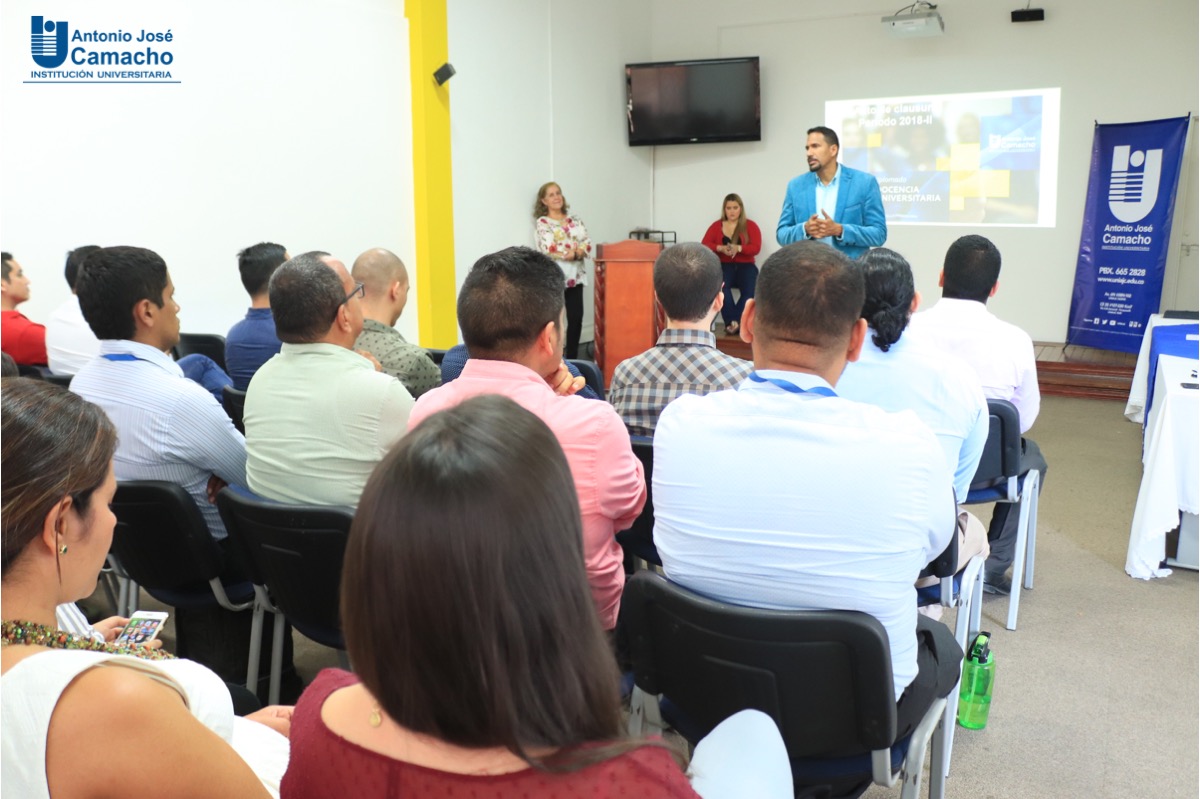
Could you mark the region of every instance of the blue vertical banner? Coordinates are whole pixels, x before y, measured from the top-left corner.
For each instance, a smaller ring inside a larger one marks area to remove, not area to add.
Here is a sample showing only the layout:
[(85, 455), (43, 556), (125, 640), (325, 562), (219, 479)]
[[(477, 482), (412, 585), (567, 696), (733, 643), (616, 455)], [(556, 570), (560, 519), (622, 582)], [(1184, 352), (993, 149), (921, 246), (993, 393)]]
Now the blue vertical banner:
[(1069, 321), (1067, 344), (1138, 353), (1147, 320), (1159, 307), (1179, 175), (1190, 117), (1183, 117), (1137, 123), (1096, 124), (1088, 188)]

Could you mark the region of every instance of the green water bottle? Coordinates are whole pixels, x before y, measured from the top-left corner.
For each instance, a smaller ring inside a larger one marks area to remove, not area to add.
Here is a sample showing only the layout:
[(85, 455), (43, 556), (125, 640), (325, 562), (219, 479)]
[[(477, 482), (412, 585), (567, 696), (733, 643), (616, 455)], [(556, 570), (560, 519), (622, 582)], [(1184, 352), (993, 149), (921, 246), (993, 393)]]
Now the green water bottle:
[(960, 725), (969, 729), (983, 729), (987, 725), (995, 673), (995, 658), (989, 647), (990, 641), (990, 633), (985, 631), (978, 634), (971, 647), (965, 662), (961, 681), (957, 720)]

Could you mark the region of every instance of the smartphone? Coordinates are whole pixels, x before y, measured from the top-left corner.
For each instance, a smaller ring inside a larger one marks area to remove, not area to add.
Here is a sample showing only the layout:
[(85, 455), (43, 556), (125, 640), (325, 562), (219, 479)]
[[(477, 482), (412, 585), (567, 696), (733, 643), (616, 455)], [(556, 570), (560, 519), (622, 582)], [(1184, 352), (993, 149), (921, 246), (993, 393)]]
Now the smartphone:
[(139, 610), (134, 613), (125, 627), (115, 640), (115, 644), (123, 646), (135, 646), (146, 643), (155, 638), (168, 618), (168, 614), (164, 612)]

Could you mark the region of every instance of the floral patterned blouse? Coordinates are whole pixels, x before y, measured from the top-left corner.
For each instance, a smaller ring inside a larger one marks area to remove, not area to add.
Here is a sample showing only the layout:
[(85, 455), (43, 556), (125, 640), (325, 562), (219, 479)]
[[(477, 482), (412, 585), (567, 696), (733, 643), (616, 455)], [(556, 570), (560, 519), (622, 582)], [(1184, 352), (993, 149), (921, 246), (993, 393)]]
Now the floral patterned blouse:
[[(560, 221), (544, 216), (538, 217), (535, 224), (535, 236), (537, 249), (555, 259), (563, 271), (568, 288), (586, 283), (587, 265), (592, 252), (592, 245), (585, 226), (580, 217), (573, 214)], [(588, 257), (577, 260), (562, 260), (571, 242), (581, 248)]]

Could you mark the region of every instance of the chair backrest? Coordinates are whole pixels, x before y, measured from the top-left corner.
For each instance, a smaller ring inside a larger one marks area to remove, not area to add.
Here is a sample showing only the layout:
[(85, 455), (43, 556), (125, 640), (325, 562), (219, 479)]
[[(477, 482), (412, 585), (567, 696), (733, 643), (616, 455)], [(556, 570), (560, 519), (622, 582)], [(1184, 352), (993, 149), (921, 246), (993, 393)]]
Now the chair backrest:
[(1016, 408), (1010, 401), (999, 399), (988, 399), (989, 423), (989, 433), (977, 470), (972, 480), (971, 488), (994, 486), (1020, 475), (1021, 451), (1020, 419)]
[(339, 615), (339, 595), (342, 566), (347, 538), (353, 518), (353, 510), (341, 507), (288, 505), (250, 497), (245, 492), (226, 487), (218, 496), (218, 507), (232, 541), (247, 560), (253, 582), (267, 587), (273, 602), (296, 629), (312, 639), (329, 646), (343, 648)]
[(235, 389), (230, 385), (225, 385), (223, 389), (222, 403), (226, 412), (239, 432), (245, 434), (244, 421), (244, 408), (246, 396), (246, 392)]
[(447, 351), (446, 349), (426, 348), (426, 353), (431, 360), (436, 364), (440, 366)]
[(627, 631), (636, 685), (648, 694), (663, 694), (704, 733), (737, 711), (753, 707), (770, 715), (781, 729), (790, 757), (840, 757), (890, 747), (896, 733), (896, 710), (888, 638), (880, 621), (856, 611), (773, 611), (736, 606), (708, 599), (670, 582), (655, 572), (642, 570), (628, 580), (621, 604), (621, 622)]
[(567, 362), (575, 366), (584, 377), (587, 385), (603, 400), (606, 396), (603, 378), (602, 374), (598, 366), (594, 361), (579, 359), (567, 359)]
[(42, 380), (44, 378), (48, 370), (42, 368), (37, 366), (26, 364), (17, 364), (18, 372), (19, 376)]
[(179, 342), (174, 349), (178, 359), (193, 354), (199, 354), (211, 358), (223, 371), (225, 367), (225, 337), (217, 334), (207, 334), (181, 333)]
[(42, 376), (44, 380), (58, 386), (68, 389), (73, 379), (73, 375), (67, 374), (51, 374), (53, 373)]
[(627, 553), (660, 567), (662, 562), (653, 540), (654, 519), (652, 479), (653, 475), (653, 439), (645, 436), (631, 436), (631, 444), (634, 454), (642, 462), (647, 489), (647, 496), (645, 505), (641, 513), (634, 521), (630, 528), (617, 534), (617, 541)]
[(204, 518), (191, 495), (178, 484), (161, 481), (120, 481), (111, 506), (118, 520), (113, 538), (112, 551), (126, 574), (161, 601), (177, 606), (189, 604), (188, 595), (207, 604), (213, 601), (208, 581), (221, 576), (222, 561), (220, 550), (211, 535)]

